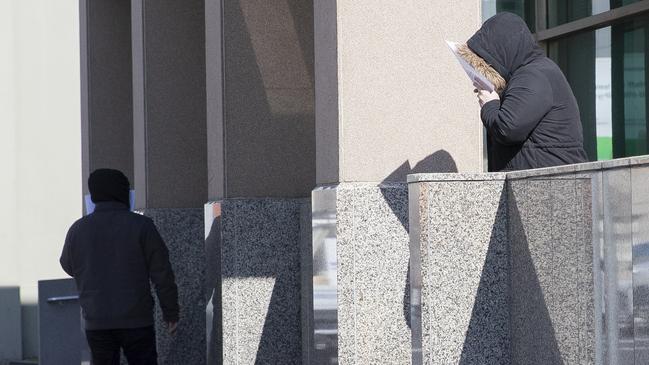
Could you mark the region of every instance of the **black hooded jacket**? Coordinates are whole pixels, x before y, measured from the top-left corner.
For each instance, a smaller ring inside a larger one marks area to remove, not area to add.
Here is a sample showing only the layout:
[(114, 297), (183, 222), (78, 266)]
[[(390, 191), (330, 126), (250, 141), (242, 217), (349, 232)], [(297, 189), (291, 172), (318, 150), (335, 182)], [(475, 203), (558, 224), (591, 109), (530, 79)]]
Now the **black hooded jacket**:
[(484, 105), (481, 112), (481, 118), (488, 133), (488, 145), (489, 171), (504, 171), (536, 168), (586, 162), (587, 156), (583, 148), (582, 128), (578, 106), (570, 86), (560, 69), (553, 61), (546, 57), (535, 41), (527, 26), (521, 18), (511, 13), (500, 13), (486, 21), (478, 32), (469, 39), (467, 44), (470, 49), (493, 67), (508, 83), (499, 100), (492, 101)]
[(129, 181), (123, 174), (116, 170), (101, 169), (92, 173), (88, 181), (91, 197), (96, 206), (95, 211), (75, 222), (68, 231), (60, 261), (62, 268), (75, 279), (80, 297), (80, 302), (87, 330), (138, 328), (153, 325), (153, 309), (154, 303), (151, 293), (150, 281), (153, 282), (163, 313), (164, 321), (178, 321), (179, 310), (177, 289), (166, 246), (151, 219), (129, 211)]

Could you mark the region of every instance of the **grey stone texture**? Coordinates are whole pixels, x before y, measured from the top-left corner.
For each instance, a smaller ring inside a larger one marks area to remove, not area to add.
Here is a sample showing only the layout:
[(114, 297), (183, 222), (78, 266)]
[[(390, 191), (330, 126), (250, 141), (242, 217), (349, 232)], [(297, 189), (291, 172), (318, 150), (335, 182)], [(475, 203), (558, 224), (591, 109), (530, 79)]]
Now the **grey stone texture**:
[(137, 208), (200, 208), (207, 200), (207, 171), (205, 37), (205, 4), (203, 0), (131, 0), (133, 94), (134, 182)]
[(112, 168), (121, 170), (132, 182), (134, 177), (133, 168), (133, 109), (131, 41), (131, 2), (127, 0), (80, 0), (80, 9), (81, 99), (82, 143), (82, 179), (83, 193), (88, 194), (86, 181), (90, 173), (98, 168)]
[(509, 364), (509, 250), (507, 238), (507, 210), (504, 178), (484, 181), (468, 181), (462, 182), (444, 181), (418, 184), (417, 204), (410, 206), (418, 210), (410, 214), (418, 218), (411, 222), (411, 238), (415, 247), (412, 252), (418, 257), (412, 259), (412, 271), (421, 271), (421, 326), (413, 328), (413, 338), (421, 338), (421, 344), (413, 343), (415, 349), (421, 345), (422, 353), (413, 352), (413, 364), (440, 364)]
[(590, 179), (572, 179), (515, 180), (509, 181), (508, 202), (511, 255), (511, 315), (512, 363), (519, 364), (594, 363), (594, 350), (593, 259), (591, 232)]
[(230, 199), (220, 202), (221, 210), (220, 232), (221, 238), (221, 289), (223, 345), (223, 364), (300, 364), (302, 360), (300, 302), (301, 298), (300, 259), (301, 235), (303, 231), (301, 213), (305, 199)]
[(206, 338), (205, 309), (206, 305), (205, 290), (205, 274), (204, 225), (202, 209), (146, 209), (142, 213), (151, 218), (154, 222), (169, 250), (170, 259), (174, 272), (179, 293), (180, 319), (177, 332), (174, 336), (170, 336), (162, 319), (162, 314), (156, 297), (155, 313), (158, 353), (160, 364), (165, 365), (206, 364)]
[[(249, 198), (307, 198), (315, 185), (315, 142), (314, 37), (313, 0), (266, 1), (235, 0), (220, 2), (222, 38), (215, 38), (215, 28), (208, 26), (208, 54), (211, 73), (208, 77), (209, 139), (222, 147), (210, 149), (210, 199)], [(212, 69), (216, 58), (221, 58), (223, 63), (222, 83)], [(214, 1), (207, 0), (208, 10), (214, 7)], [(210, 20), (220, 15), (209, 10)]]
[(335, 222), (336, 268), (337, 286), (336, 290), (337, 304), (337, 357), (340, 364), (401, 364), (410, 362), (410, 321), (409, 304), (410, 298), (408, 266), (408, 219), (407, 212), (408, 202), (407, 185), (403, 183), (377, 184), (345, 183), (313, 191), (313, 202), (321, 204), (319, 194), (324, 194), (326, 199), (335, 199)]
[[(421, 338), (421, 361), (413, 354), (413, 363), (440, 364), (452, 363), (471, 364), (530, 364), (595, 363), (595, 322), (592, 229), (592, 200), (591, 179), (559, 168), (552, 173), (524, 175), (518, 171), (512, 179), (501, 174), (498, 179), (486, 179), (477, 174), (462, 181), (443, 175), (430, 175), (410, 178), (413, 194), (410, 208), (411, 224), (411, 252), (419, 256), (413, 257), (413, 271), (420, 270), (421, 284), (421, 327), (413, 327), (413, 339)], [(419, 343), (414, 342), (413, 353), (417, 354)]]
[(0, 287), (0, 323), (3, 323), (0, 327), (0, 365), (6, 365), (9, 360), (14, 360), (22, 358), (22, 337), (21, 314), (20, 291), (20, 287)]

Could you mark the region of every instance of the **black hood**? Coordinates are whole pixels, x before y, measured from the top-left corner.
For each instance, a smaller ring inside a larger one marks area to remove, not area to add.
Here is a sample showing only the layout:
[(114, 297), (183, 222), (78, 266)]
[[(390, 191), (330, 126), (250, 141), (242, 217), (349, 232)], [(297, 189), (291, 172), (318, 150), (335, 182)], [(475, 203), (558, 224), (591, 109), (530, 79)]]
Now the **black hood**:
[(543, 57), (544, 53), (535, 40), (524, 21), (518, 16), (514, 14), (504, 12), (496, 15), (487, 20), (483, 25), (467, 42), (468, 47), (475, 53), (481, 57), (488, 63), (508, 82), (515, 71), (522, 66), (539, 57)]
[(114, 201), (123, 203), (130, 207), (129, 191), (130, 189), (130, 184), (128, 179), (121, 171), (112, 169), (98, 169), (91, 173), (88, 179), (88, 186), (91, 196), (91, 198), (94, 203)]

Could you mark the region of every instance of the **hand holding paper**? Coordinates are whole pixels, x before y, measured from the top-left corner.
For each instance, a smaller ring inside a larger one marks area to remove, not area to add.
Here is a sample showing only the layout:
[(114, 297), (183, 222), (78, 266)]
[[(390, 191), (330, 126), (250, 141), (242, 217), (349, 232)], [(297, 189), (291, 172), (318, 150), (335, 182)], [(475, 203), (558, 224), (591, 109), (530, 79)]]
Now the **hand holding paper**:
[(458, 43), (449, 41), (445, 41), (466, 73), (469, 78), (472, 82), (478, 89), (487, 91), (491, 93), (495, 90), (495, 86), (483, 75), (479, 72), (472, 66), (459, 54), (458, 47)]

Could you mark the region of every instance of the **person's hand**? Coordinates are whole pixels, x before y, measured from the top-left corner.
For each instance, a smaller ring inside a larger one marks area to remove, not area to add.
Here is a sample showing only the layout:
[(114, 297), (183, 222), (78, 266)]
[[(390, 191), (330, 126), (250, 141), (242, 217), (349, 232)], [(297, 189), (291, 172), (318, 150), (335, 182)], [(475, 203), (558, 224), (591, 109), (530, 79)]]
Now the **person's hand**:
[(170, 335), (174, 335), (175, 334), (177, 329), (178, 323), (177, 321), (173, 322), (167, 322), (167, 328), (168, 332)]
[(500, 98), (497, 92), (496, 91), (490, 92), (485, 90), (481, 90), (477, 88), (475, 89), (474, 90), (474, 94), (475, 92), (481, 107), (488, 103), (488, 102), (496, 100), (500, 100)]

